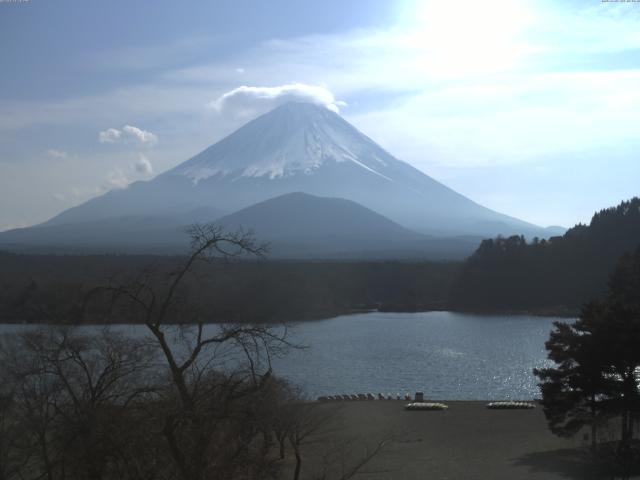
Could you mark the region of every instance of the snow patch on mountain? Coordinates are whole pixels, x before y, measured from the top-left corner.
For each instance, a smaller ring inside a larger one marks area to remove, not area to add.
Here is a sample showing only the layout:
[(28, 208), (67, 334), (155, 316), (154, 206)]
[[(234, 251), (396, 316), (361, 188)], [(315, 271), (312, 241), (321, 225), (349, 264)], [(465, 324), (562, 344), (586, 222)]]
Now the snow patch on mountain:
[(262, 177), (272, 179), (286, 178), (297, 175), (312, 175), (324, 165), (351, 162), (360, 167), (387, 180), (392, 180), (383, 171), (390, 161), (381, 158), (381, 149), (335, 113), (322, 106), (302, 103), (289, 103), (251, 122), (235, 133), (170, 172), (186, 176), (196, 183), (214, 176), (237, 178), (242, 177)]

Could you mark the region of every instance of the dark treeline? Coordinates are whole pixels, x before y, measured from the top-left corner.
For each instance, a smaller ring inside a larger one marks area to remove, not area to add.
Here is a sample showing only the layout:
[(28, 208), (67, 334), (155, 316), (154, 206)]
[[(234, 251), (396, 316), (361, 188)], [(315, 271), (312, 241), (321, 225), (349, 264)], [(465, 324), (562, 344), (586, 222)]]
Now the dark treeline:
[[(451, 285), (459, 268), (459, 263), (403, 262), (286, 262), (266, 261), (215, 262), (198, 265), (184, 288), (184, 298), (198, 308), (204, 322), (275, 322), (317, 318), (353, 311), (370, 309), (393, 310), (424, 310), (446, 308)], [(183, 257), (130, 256), (105, 255), (81, 256), (24, 255), (0, 253), (0, 322), (64, 323), (70, 318), (79, 318), (69, 308), (80, 308), (85, 297), (94, 287), (138, 275), (142, 272), (151, 277), (160, 277), (184, 261)], [(100, 322), (102, 317), (94, 302), (89, 315), (84, 315), (85, 322)], [(194, 320), (182, 316), (172, 321), (184, 322)], [(132, 321), (124, 311), (120, 321)]]
[(531, 311), (543, 313), (573, 313), (579, 311), (583, 302), (602, 297), (606, 291), (607, 278), (622, 255), (634, 250), (640, 243), (640, 198), (634, 198), (619, 205), (596, 213), (588, 226), (580, 224), (567, 231), (565, 236), (527, 242), (521, 235), (483, 241), (478, 249), (465, 263), (452, 289), (452, 307), (464, 310), (497, 311)]

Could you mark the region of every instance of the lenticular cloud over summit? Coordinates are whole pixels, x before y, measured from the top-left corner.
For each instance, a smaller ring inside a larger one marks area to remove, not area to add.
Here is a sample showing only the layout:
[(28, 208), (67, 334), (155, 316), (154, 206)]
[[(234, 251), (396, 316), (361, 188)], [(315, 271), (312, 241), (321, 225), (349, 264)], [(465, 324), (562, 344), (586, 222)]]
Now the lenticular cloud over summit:
[(259, 87), (241, 86), (224, 94), (209, 104), (213, 109), (221, 113), (228, 113), (240, 117), (247, 117), (265, 112), (289, 102), (305, 102), (323, 106), (336, 113), (339, 112), (340, 107), (346, 106), (345, 102), (336, 100), (332, 92), (323, 86), (311, 85), (299, 83), (294, 83), (271, 87)]

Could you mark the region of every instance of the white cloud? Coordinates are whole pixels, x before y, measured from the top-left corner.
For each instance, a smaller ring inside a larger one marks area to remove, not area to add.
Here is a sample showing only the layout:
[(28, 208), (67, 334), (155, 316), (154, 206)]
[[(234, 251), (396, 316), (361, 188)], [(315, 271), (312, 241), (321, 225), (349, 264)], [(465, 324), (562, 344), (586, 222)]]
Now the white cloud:
[(158, 137), (154, 134), (148, 131), (143, 130), (131, 125), (125, 125), (123, 128), (123, 135), (128, 138), (133, 140), (138, 143), (145, 145), (153, 145), (157, 143)]
[(292, 83), (273, 87), (258, 87), (242, 86), (225, 93), (210, 104), (212, 108), (221, 113), (230, 113), (235, 116), (246, 117), (267, 111), (290, 101), (307, 102), (321, 105), (335, 112), (339, 112), (340, 107), (345, 106), (345, 102), (337, 101), (330, 90), (322, 86), (297, 83)]
[(109, 128), (106, 130), (99, 132), (99, 139), (100, 143), (117, 143), (132, 144), (144, 146), (152, 146), (156, 144), (158, 140), (158, 136), (149, 131), (143, 130), (137, 127), (129, 125), (125, 125), (121, 130), (114, 128)]
[(153, 172), (153, 167), (149, 159), (144, 155), (140, 153), (138, 160), (134, 166), (136, 172), (146, 175), (151, 175)]
[(65, 207), (74, 206), (93, 197), (104, 193), (114, 186), (110, 184), (104, 184), (106, 185), (94, 186), (85, 186), (81, 187), (73, 186), (66, 191), (60, 192), (54, 192), (50, 195), (59, 202), (67, 204)]
[(67, 152), (55, 149), (50, 149), (48, 150), (47, 151), (47, 155), (53, 158), (60, 159), (66, 159), (68, 156)]
[(120, 130), (113, 128), (108, 128), (107, 130), (99, 132), (99, 143), (115, 143), (121, 138), (122, 134)]
[(111, 187), (117, 189), (124, 189), (129, 185), (130, 181), (124, 172), (120, 169), (116, 169), (109, 173), (107, 177), (107, 184)]
[(482, 167), (530, 163), (552, 155), (563, 155), (569, 158), (584, 152), (609, 148), (612, 152), (639, 145), (634, 119), (640, 111), (640, 96), (632, 87), (640, 81), (640, 70), (602, 72), (581, 72), (549, 73), (489, 78), (485, 83), (478, 81), (441, 87), (412, 95), (381, 110), (359, 113), (347, 119), (395, 155), (429, 172), (437, 165), (455, 168)]
[(123, 168), (118, 167), (114, 169), (107, 174), (106, 183), (98, 187), (98, 192), (103, 193), (112, 189), (121, 189), (125, 188), (134, 181), (136, 174), (140, 174), (147, 177), (153, 174), (153, 166), (150, 160), (143, 154), (139, 153), (137, 161)]

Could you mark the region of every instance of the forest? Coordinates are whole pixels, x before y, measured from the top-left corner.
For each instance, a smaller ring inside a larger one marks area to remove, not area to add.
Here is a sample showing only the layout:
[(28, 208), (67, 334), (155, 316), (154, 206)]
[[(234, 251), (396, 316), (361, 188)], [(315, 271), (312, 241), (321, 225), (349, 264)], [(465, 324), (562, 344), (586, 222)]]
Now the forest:
[(595, 213), (589, 225), (579, 224), (567, 231), (564, 236), (541, 240), (534, 238), (530, 243), (522, 236), (484, 240), (476, 251), (463, 265), (452, 287), (450, 305), (452, 309), (474, 311), (502, 311), (576, 314), (585, 301), (602, 298), (606, 291), (608, 277), (619, 259), (640, 245), (640, 198), (635, 197), (616, 206)]
[[(243, 260), (202, 263), (195, 268), (182, 292), (185, 299), (200, 311), (204, 322), (277, 322), (321, 318), (350, 312), (376, 309), (392, 311), (414, 311), (446, 308), (448, 292), (459, 267), (458, 263), (404, 262), (320, 262), (252, 261)], [(122, 256), (82, 256), (20, 255), (4, 253), (0, 255), (0, 319), (5, 322), (50, 323), (78, 322), (73, 309), (79, 309), (88, 292), (98, 286), (143, 275), (154, 277), (158, 282), (183, 261), (182, 257)], [(91, 315), (84, 315), (84, 323), (100, 323), (103, 315), (94, 308)], [(121, 316), (110, 321), (133, 321), (125, 311)], [(173, 319), (177, 324), (192, 321), (183, 317)]]

